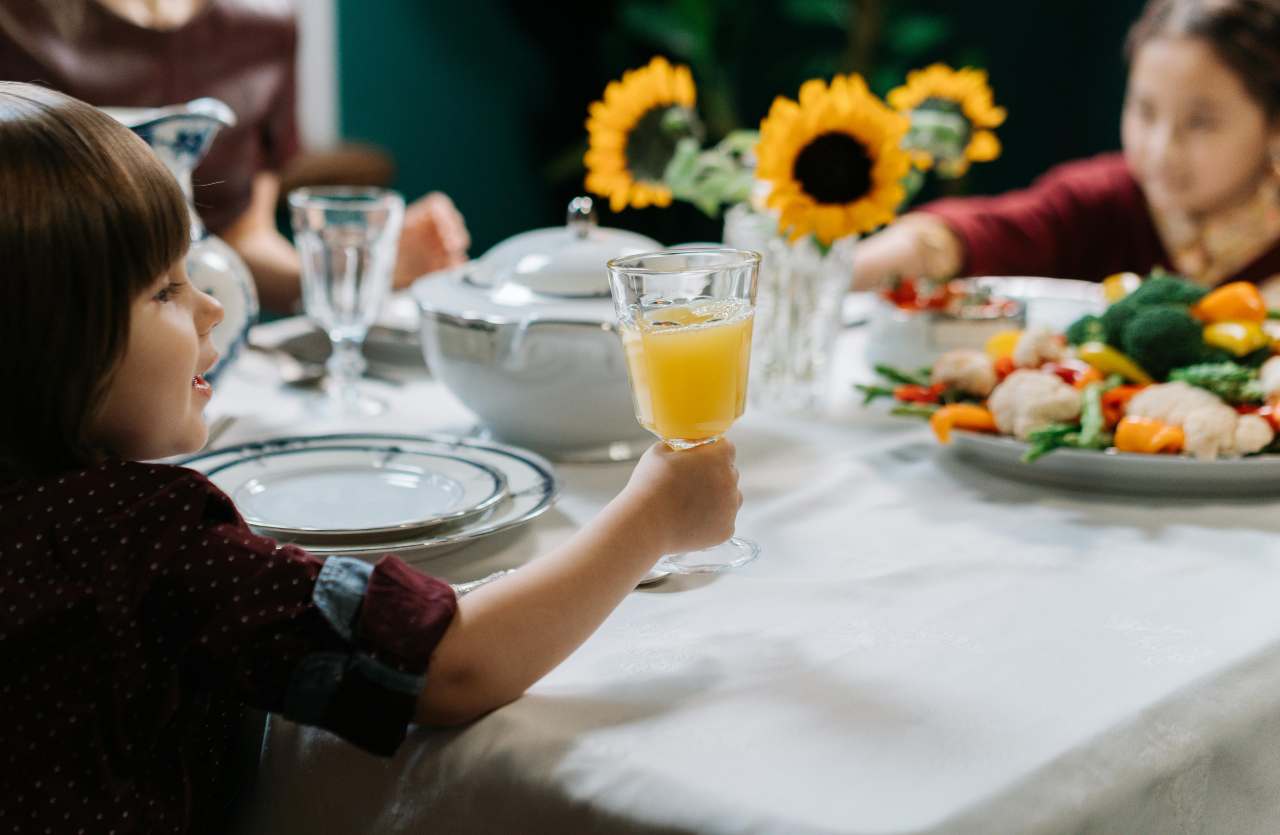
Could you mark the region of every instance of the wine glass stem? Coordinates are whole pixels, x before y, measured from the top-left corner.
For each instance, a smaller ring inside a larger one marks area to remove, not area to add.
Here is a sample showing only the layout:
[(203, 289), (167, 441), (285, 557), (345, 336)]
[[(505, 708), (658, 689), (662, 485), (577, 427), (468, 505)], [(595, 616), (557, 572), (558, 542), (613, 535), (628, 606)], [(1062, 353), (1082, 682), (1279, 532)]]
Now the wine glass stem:
[(364, 372), (367, 365), (362, 353), (362, 339), (347, 337), (332, 337), (333, 351), (325, 367), (333, 382), (333, 392), (339, 400), (354, 400), (357, 396), (356, 382)]

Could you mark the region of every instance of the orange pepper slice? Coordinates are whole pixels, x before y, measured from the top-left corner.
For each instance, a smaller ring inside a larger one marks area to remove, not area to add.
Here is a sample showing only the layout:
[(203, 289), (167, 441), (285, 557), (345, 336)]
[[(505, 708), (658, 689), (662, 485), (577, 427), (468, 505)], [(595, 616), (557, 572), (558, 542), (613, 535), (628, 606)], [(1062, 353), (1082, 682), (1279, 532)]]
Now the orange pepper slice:
[(1256, 285), (1250, 282), (1236, 281), (1222, 286), (1210, 292), (1192, 307), (1192, 314), (1197, 318), (1208, 323), (1214, 323), (1231, 321), (1246, 322), (1261, 322), (1266, 320), (1268, 315), (1267, 305)]
[(959, 403), (945, 406), (934, 412), (930, 419), (930, 425), (940, 443), (945, 444), (950, 442), (951, 429), (956, 428), (982, 432), (998, 432), (994, 418), (988, 409), (976, 405)]
[(1097, 369), (1091, 366), (1087, 366), (1076, 379), (1072, 385), (1076, 388), (1082, 390), (1092, 383), (1100, 382), (1105, 379), (1104, 375)]
[(1177, 453), (1183, 450), (1185, 443), (1185, 436), (1182, 429), (1153, 419), (1129, 416), (1121, 420), (1116, 429), (1114, 442), (1117, 451), (1146, 454)]
[(1116, 426), (1124, 417), (1124, 412), (1128, 402), (1146, 386), (1125, 385), (1112, 388), (1102, 394), (1102, 406), (1106, 423), (1109, 428)]

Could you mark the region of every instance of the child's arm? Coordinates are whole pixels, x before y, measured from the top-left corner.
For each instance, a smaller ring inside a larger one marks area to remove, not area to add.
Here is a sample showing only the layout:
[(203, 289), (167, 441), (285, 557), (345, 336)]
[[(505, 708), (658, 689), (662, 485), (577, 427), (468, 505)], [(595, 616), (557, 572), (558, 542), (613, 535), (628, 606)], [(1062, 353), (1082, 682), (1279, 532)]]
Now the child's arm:
[(723, 441), (678, 453), (658, 444), (643, 456), (624, 491), (564, 546), (498, 582), (479, 589), (460, 601), (454, 618), (431, 659), (424, 689), (418, 699), (417, 720), (423, 724), (448, 725), (465, 723), (515, 699), (581, 645), (663, 554), (712, 546), (730, 537), (740, 502), (732, 443)]
[(1065, 277), (1098, 280), (1112, 272), (1146, 269), (1157, 261), (1161, 251), (1144, 198), (1120, 155), (1111, 154), (1064, 164), (1052, 169), (1028, 188), (992, 197), (951, 198), (928, 204), (860, 244), (855, 264), (853, 290), (877, 289), (899, 274), (942, 279), (960, 275), (1019, 275)]

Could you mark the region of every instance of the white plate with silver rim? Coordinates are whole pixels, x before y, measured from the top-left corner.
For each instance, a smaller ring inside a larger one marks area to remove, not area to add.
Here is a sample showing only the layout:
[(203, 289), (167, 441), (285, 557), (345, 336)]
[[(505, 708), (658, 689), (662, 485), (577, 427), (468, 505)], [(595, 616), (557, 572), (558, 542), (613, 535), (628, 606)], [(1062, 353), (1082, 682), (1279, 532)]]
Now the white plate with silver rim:
[(1029, 445), (1014, 438), (954, 430), (951, 445), (958, 458), (999, 476), (1050, 486), (1097, 492), (1192, 498), (1273, 497), (1280, 494), (1280, 455), (1263, 455), (1241, 458), (1204, 461), (1185, 456), (1139, 454), (1066, 449), (1056, 450), (1031, 463), (1021, 461)]
[(407, 450), (392, 444), (360, 444), (266, 450), (214, 466), (205, 472), (212, 482), (231, 497), (247, 523), (260, 533), (297, 542), (351, 544), (355, 541), (396, 539), (439, 525), (454, 524), (484, 513), (501, 501), (506, 492), (506, 477), (496, 467), (447, 453)]
[(370, 557), (391, 553), (415, 560), (439, 555), (483, 538), (513, 529), (542, 515), (553, 505), (558, 495), (559, 485), (551, 466), (544, 458), (526, 450), (496, 443), (443, 435), (412, 435), (369, 433), (346, 433), (332, 435), (290, 437), (246, 444), (200, 453), (180, 463), (201, 473), (241, 458), (272, 450), (319, 448), (357, 444), (392, 446), (403, 450), (452, 454), (494, 467), (507, 479), (507, 492), (504, 498), (485, 514), (462, 523), (374, 543), (311, 545), (309, 549), (318, 554), (339, 554)]

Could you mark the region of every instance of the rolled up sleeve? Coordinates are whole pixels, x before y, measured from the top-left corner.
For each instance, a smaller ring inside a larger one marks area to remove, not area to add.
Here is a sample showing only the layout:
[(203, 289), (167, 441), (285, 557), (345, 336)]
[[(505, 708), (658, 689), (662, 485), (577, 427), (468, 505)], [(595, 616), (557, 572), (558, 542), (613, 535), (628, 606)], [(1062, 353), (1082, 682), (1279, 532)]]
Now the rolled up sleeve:
[(158, 499), (151, 511), (167, 520), (168, 548), (160, 548), (139, 588), (149, 630), (172, 652), (177, 670), (190, 687), (232, 693), (246, 704), (330, 731), (374, 754), (390, 756), (405, 738), (432, 654), (456, 612), (456, 599), (449, 584), (419, 573), (394, 556), (384, 556), (375, 564), (344, 557), (319, 558), (297, 547), (256, 535), (247, 527), (225, 495), (196, 473)]

